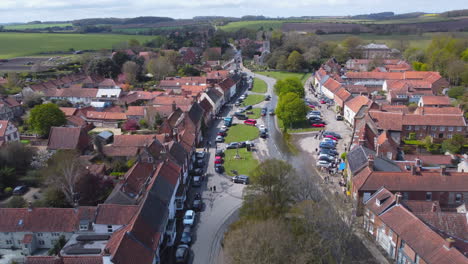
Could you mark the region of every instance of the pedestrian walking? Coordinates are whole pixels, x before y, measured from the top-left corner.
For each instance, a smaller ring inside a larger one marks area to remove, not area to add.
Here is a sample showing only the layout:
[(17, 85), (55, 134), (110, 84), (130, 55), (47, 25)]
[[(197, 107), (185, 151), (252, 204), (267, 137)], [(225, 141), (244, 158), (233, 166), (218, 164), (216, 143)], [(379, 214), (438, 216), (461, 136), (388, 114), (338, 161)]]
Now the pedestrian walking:
[(318, 148), (316, 148), (315, 151), (316, 152), (318, 153)]
[(212, 191), (213, 186), (212, 188), (210, 185), (210, 189), (209, 187), (210, 191)]
[(216, 192), (216, 186), (214, 184), (213, 189), (213, 191)]

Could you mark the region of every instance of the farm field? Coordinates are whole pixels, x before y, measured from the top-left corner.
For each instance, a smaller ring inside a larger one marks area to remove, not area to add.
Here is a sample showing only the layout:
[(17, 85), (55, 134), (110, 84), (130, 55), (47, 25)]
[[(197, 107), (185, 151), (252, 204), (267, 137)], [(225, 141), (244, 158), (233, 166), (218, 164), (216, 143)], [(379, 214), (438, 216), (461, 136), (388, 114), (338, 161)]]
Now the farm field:
[(23, 56), (35, 55), (41, 53), (48, 52), (52, 53), (54, 52), (67, 51), (72, 48), (76, 50), (88, 50), (111, 49), (112, 45), (133, 39), (143, 42), (151, 39), (151, 36), (137, 36), (106, 34), (54, 34), (32, 33), (0, 33), (0, 54), (0, 58), (5, 59)]
[(299, 78), (304, 84), (310, 75), (309, 73), (295, 73), (291, 72), (275, 71), (264, 71), (262, 72), (254, 72), (256, 73), (270, 77), (274, 78), (278, 80), (293, 77)]
[(455, 37), (460, 38), (468, 38), (468, 32), (448, 32), (450, 33), (443, 32), (439, 33), (435, 32), (433, 33), (424, 33), (420, 35), (402, 35), (396, 34), (388, 35), (366, 34), (353, 35), (351, 34), (332, 34), (320, 35), (320, 39), (321, 38), (326, 41), (340, 42), (347, 38), (351, 36), (355, 36), (360, 38), (366, 42), (372, 42), (385, 43), (390, 47), (399, 49), (402, 43), (407, 44), (412, 47), (426, 48), (430, 43), (433, 37), (440, 34), (449, 34)]
[(42, 29), (50, 27), (61, 27), (74, 26), (70, 23), (59, 23), (55, 24), (51, 23), (52, 24), (28, 24), (10, 25), (6, 25), (3, 27), (7, 30), (17, 30), (36, 29)]

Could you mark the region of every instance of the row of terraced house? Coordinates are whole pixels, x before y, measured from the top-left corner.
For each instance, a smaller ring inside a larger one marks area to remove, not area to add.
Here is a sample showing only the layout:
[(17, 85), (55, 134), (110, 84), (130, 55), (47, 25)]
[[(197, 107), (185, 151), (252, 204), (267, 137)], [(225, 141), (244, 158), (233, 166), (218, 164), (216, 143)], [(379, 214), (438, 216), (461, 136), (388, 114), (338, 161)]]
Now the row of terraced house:
[[(348, 182), (349, 192), (354, 201), (357, 215), (362, 217), (362, 226), (367, 232), (395, 263), (468, 263), (468, 255), (468, 174), (466, 170), (467, 157), (456, 155), (434, 155), (416, 150), (416, 154), (410, 154), (402, 148), (402, 143), (407, 139), (420, 140), (430, 136), (433, 143), (439, 143), (458, 134), (467, 137), (467, 126), (463, 111), (459, 107), (453, 106), (451, 100), (444, 95), (449, 87), (449, 83), (437, 72), (425, 72), (413, 71), (407, 62), (400, 60), (383, 60), (380, 66), (372, 65), (372, 60), (352, 59), (342, 66), (332, 59), (322, 65), (315, 75), (312, 90), (319, 96), (323, 96), (333, 100), (337, 114), (343, 115), (345, 121), (353, 130), (352, 138), (347, 150), (345, 176)], [(418, 105), (412, 110), (406, 105), (413, 102)]]

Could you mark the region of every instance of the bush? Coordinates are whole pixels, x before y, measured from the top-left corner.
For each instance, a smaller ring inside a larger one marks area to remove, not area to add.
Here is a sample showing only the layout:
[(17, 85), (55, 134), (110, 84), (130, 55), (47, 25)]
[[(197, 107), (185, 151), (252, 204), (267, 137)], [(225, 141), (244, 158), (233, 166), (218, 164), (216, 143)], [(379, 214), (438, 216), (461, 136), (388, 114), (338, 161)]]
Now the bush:
[(141, 119), (139, 122), (140, 127), (145, 128), (149, 127), (148, 126), (147, 121), (145, 119)]
[(340, 155), (340, 157), (344, 162), (346, 160), (347, 154), (348, 153), (344, 152)]
[(11, 198), (7, 205), (8, 208), (22, 208), (26, 207), (27, 203), (25, 199), (23, 197), (19, 196), (15, 196)]
[(12, 190), (13, 191), (12, 187), (7, 187), (4, 189), (4, 193), (7, 194), (11, 194)]
[(416, 140), (416, 133), (415, 132), (411, 132), (410, 134), (409, 132), (408, 139), (411, 140)]
[(126, 174), (124, 173), (126, 172), (113, 172), (109, 174), (111, 175), (110, 176), (120, 177)]
[(453, 87), (450, 89), (448, 91), (447, 95), (452, 98), (456, 99), (464, 94), (465, 88), (461, 86), (457, 86), (459, 87)]
[(127, 169), (131, 168), (135, 163), (137, 161), (135, 159), (131, 159), (126, 162)]

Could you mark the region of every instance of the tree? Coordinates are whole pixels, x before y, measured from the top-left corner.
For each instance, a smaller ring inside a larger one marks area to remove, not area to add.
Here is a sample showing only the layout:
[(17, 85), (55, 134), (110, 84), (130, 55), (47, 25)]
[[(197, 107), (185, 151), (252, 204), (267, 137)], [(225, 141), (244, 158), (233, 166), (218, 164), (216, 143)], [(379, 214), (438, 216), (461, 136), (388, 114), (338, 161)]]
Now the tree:
[(290, 71), (297, 72), (301, 70), (303, 66), (304, 62), (304, 59), (302, 55), (297, 51), (292, 51), (294, 52), (291, 52), (288, 58), (288, 70)]
[(455, 134), (452, 138), (445, 140), (442, 143), (442, 150), (445, 152), (450, 152), (451, 154), (455, 154), (460, 153), (460, 152), (462, 148), (466, 143), (466, 140), (464, 136), (459, 134)]
[(112, 56), (112, 60), (118, 67), (122, 67), (124, 64), (126, 62), (132, 59), (131, 58), (125, 51), (118, 51)]
[(14, 168), (8, 167), (4, 167), (0, 168), (0, 191), (4, 190), (5, 187), (13, 186), (13, 184), (17, 181)]
[(155, 59), (150, 59), (150, 60), (147, 65), (147, 71), (153, 75), (156, 80), (161, 80), (165, 78), (167, 76), (175, 71), (175, 67), (174, 66), (166, 57), (162, 56)]
[(281, 70), (285, 70), (287, 69), (288, 61), (288, 57), (284, 55), (281, 55), (278, 59), (276, 65), (276, 69)]
[(135, 83), (138, 76), (140, 66), (136, 63), (132, 61), (128, 61), (124, 63), (122, 67), (122, 71), (125, 75), (126, 79), (128, 83), (133, 84)]
[(466, 89), (465, 87), (461, 86), (456, 86), (458, 87), (453, 87), (448, 90), (448, 96), (452, 98), (456, 99), (463, 95)]
[(307, 109), (302, 100), (297, 94), (293, 93), (287, 93), (280, 97), (277, 109), (277, 114), (280, 119), (284, 122), (286, 128), (287, 126), (291, 127), (293, 123), (298, 122), (304, 120), (307, 113)]
[(126, 131), (134, 131), (139, 129), (138, 122), (136, 120), (132, 119), (128, 119), (122, 126), (122, 129)]
[(18, 171), (24, 171), (29, 168), (33, 158), (35, 154), (35, 149), (27, 146), (19, 142), (10, 142), (0, 149), (0, 164), (3, 166), (10, 167)]
[(91, 61), (91, 62), (87, 70), (87, 74), (91, 75), (100, 76), (107, 78), (116, 78), (120, 72), (121, 68), (111, 59), (110, 58), (107, 58), (103, 59), (98, 59)]
[(65, 125), (67, 121), (64, 113), (60, 110), (58, 106), (52, 103), (48, 103), (46, 104), (37, 105), (30, 111), (30, 116), (28, 121), (31, 127), (34, 131), (40, 135), (44, 136), (48, 136), (51, 126), (60, 126)]
[(353, 36), (344, 39), (343, 41), (343, 45), (345, 49), (348, 56), (352, 58), (360, 58), (361, 56), (361, 52), (359, 48), (359, 47), (362, 43), (362, 41), (360, 38)]
[(290, 93), (294, 93), (300, 97), (302, 99), (305, 95), (305, 91), (302, 83), (298, 78), (294, 77), (290, 77), (290, 78), (283, 79), (278, 81), (275, 85), (275, 90), (276, 94), (281, 97), (283, 94)]
[(33, 92), (25, 91), (23, 94), (23, 103), (29, 108), (33, 108), (34, 106), (42, 104), (43, 100), (42, 99), (43, 95), (42, 94), (37, 92)]
[(23, 208), (27, 206), (27, 203), (25, 199), (21, 196), (14, 196), (8, 201), (7, 206), (9, 208)]
[(200, 71), (196, 68), (193, 66), (189, 64), (186, 64), (179, 68), (178, 73), (179, 76), (200, 76)]
[(446, 72), (448, 77), (449, 77), (449, 82), (455, 85), (457, 85), (460, 83), (460, 79), (462, 75), (465, 70), (465, 64), (463, 61), (459, 60), (453, 60), (455, 61), (450, 61), (447, 66)]
[(86, 170), (82, 161), (79, 157), (79, 154), (75, 151), (65, 151), (59, 150), (48, 162), (48, 166), (42, 171), (47, 178), (47, 181), (50, 186), (62, 192), (68, 204), (73, 205), (78, 199), (78, 191), (77, 184), (86, 174)]

